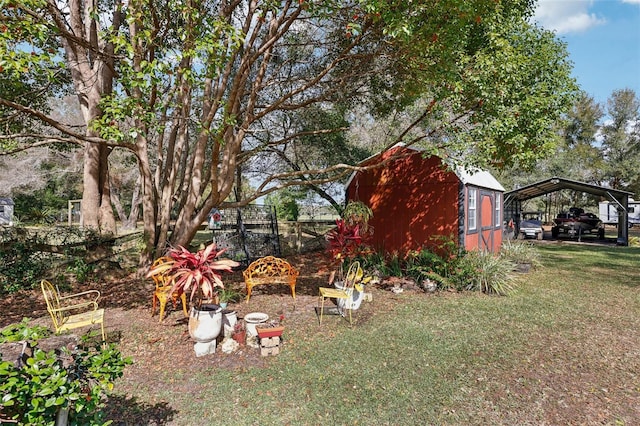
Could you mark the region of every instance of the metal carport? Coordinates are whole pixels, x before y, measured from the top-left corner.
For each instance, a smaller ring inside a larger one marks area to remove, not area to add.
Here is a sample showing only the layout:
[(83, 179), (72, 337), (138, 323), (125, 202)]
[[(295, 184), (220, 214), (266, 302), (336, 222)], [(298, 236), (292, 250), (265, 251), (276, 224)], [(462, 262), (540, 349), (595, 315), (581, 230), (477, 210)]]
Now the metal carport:
[(629, 197), (633, 195), (632, 193), (568, 179), (559, 177), (554, 177), (504, 193), (504, 204), (505, 218), (508, 211), (511, 212), (516, 219), (520, 218), (522, 202), (534, 198), (565, 189), (570, 189), (578, 192), (582, 192), (600, 196), (614, 203), (618, 206), (618, 233), (617, 244), (622, 245), (628, 245), (628, 207)]

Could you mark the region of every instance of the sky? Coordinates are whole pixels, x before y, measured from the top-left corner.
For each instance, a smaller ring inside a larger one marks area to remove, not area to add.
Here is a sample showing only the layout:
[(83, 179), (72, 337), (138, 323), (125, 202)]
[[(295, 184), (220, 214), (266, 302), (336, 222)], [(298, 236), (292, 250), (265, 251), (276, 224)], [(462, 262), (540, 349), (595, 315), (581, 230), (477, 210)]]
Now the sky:
[(567, 44), (567, 49), (574, 66), (573, 74), (581, 88), (598, 102), (604, 105), (614, 90), (630, 88), (640, 97), (640, 0), (539, 0), (534, 19), (541, 26), (549, 30), (555, 31), (557, 36)]

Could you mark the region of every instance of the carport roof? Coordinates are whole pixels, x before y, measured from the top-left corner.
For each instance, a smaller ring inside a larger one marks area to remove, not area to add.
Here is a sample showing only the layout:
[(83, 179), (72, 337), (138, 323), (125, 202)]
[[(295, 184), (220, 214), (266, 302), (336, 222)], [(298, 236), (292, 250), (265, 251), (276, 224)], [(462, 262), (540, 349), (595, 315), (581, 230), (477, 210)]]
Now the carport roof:
[(614, 197), (619, 200), (625, 197), (632, 196), (632, 193), (591, 184), (558, 177), (554, 177), (531, 184), (505, 193), (505, 201), (509, 202), (515, 200), (523, 201), (538, 197), (546, 194), (564, 189), (570, 189), (581, 192), (584, 192), (604, 197), (608, 199)]

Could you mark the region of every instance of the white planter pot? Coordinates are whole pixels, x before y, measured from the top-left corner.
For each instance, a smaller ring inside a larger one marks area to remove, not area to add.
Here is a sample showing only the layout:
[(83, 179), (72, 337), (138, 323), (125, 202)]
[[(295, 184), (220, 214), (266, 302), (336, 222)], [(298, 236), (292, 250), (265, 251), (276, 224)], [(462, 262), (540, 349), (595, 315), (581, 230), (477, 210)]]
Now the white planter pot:
[[(337, 299), (337, 305), (339, 310), (350, 309), (355, 310), (359, 309), (360, 305), (364, 298), (364, 285), (363, 290), (359, 291), (354, 288), (351, 288), (351, 297), (347, 299)], [(343, 290), (344, 289), (342, 281), (335, 281), (334, 284), (335, 288), (339, 290)]]
[(222, 309), (217, 305), (211, 304), (209, 305), (202, 305), (200, 309), (192, 308), (190, 314), (189, 322), (188, 326), (190, 335), (192, 339), (198, 342), (210, 342), (216, 339), (220, 334), (222, 330), (223, 320)]
[(236, 311), (228, 310), (222, 310), (223, 318), (223, 323), (224, 337), (230, 337), (232, 334), (235, 326), (237, 322), (237, 315)]
[(245, 316), (244, 319), (246, 326), (247, 336), (257, 336), (256, 325), (266, 323), (269, 317), (266, 313), (253, 312), (255, 313), (250, 313)]

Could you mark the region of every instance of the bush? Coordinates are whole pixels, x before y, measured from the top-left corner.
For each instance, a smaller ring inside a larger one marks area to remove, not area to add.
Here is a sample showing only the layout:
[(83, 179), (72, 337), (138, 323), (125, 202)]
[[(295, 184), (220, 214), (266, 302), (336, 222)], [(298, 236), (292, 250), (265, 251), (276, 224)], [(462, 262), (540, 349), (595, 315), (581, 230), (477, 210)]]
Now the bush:
[(374, 271), (384, 277), (394, 276), (395, 277), (411, 277), (419, 286), (427, 279), (435, 282), (438, 288), (442, 289), (451, 288), (453, 285), (449, 279), (452, 276), (460, 256), (452, 255), (448, 249), (443, 251), (447, 257), (442, 257), (440, 254), (433, 252), (426, 248), (420, 250), (410, 251), (403, 256), (396, 252), (390, 254), (374, 253), (365, 256), (360, 259), (363, 266), (366, 270)]
[(71, 274), (75, 277), (78, 283), (84, 283), (88, 281), (93, 274), (95, 270), (94, 265), (89, 264), (85, 262), (83, 258), (75, 258), (67, 267), (66, 271)]
[(49, 329), (43, 326), (29, 326), (30, 318), (23, 318), (23, 320), (19, 323), (12, 324), (8, 326), (0, 332), (0, 343), (23, 341), (36, 341), (42, 338), (48, 337), (51, 333)]
[[(51, 275), (55, 274), (55, 266), (67, 262), (71, 263), (67, 271), (75, 276), (79, 282), (83, 282), (90, 278), (93, 267), (87, 264), (82, 257), (88, 249), (104, 243), (106, 238), (91, 230), (64, 226), (34, 230), (18, 227), (1, 228), (0, 235), (0, 294), (11, 293), (24, 289), (31, 289), (47, 274)], [(53, 246), (64, 250), (64, 254), (52, 253), (42, 251)]]
[[(37, 348), (21, 369), (6, 361), (0, 362), (0, 392), (3, 396), (0, 402), (0, 419), (15, 422), (21, 425), (54, 425), (58, 410), (65, 409), (69, 410), (69, 424), (86, 425), (104, 424), (102, 413), (105, 403), (104, 399), (108, 390), (112, 389), (114, 380), (122, 375), (125, 366), (132, 362), (128, 359), (124, 358), (114, 345), (106, 347), (99, 345), (91, 347), (85, 343), (72, 352), (63, 350), (61, 355), (57, 355), (55, 351), (45, 352)], [(11, 327), (22, 335), (34, 337), (40, 334), (37, 330), (32, 332), (26, 326)], [(2, 335), (8, 340), (14, 340), (9, 330), (5, 335), (6, 328)]]
[(463, 286), (468, 290), (481, 291), (490, 294), (506, 295), (511, 292), (513, 288), (511, 284), (512, 278), (511, 273), (515, 267), (514, 263), (509, 260), (486, 251), (469, 251), (461, 259), (458, 265), (460, 273), (456, 275), (456, 281), (459, 286)]
[[(460, 249), (449, 238), (432, 239), (437, 243), (430, 249), (425, 248), (415, 251), (409, 251), (404, 257), (396, 253), (384, 255), (376, 252), (361, 259), (365, 269), (374, 270), (384, 276), (409, 277), (415, 281), (422, 288), (426, 279), (435, 283), (438, 289), (446, 289), (482, 291), (486, 293), (505, 295), (511, 291), (511, 273), (515, 265), (511, 259), (495, 255), (491, 253), (475, 251), (469, 252)], [(519, 247), (521, 256), (528, 255), (527, 259), (537, 259), (535, 248)]]
[(29, 235), (26, 230), (22, 230), (19, 228), (8, 228), (3, 231), (2, 241), (5, 245), (0, 251), (0, 294), (7, 293), (12, 293), (25, 288), (30, 289), (33, 285), (44, 272), (50, 269), (53, 258), (51, 254), (44, 253), (35, 249), (36, 245), (42, 243), (42, 239), (37, 234), (33, 235)]
[(501, 257), (516, 264), (529, 264), (534, 268), (542, 266), (539, 256), (539, 252), (533, 244), (522, 241), (516, 241), (508, 240), (503, 243), (500, 252)]

